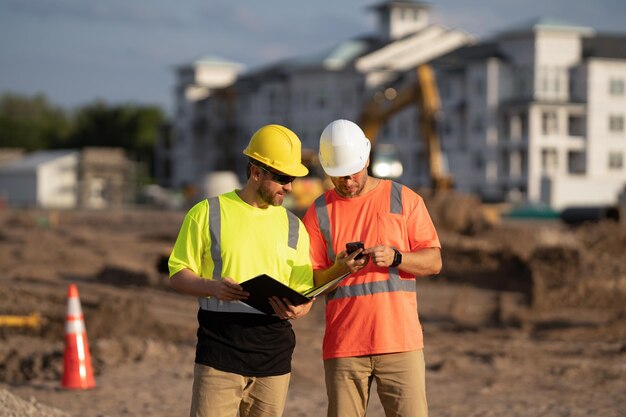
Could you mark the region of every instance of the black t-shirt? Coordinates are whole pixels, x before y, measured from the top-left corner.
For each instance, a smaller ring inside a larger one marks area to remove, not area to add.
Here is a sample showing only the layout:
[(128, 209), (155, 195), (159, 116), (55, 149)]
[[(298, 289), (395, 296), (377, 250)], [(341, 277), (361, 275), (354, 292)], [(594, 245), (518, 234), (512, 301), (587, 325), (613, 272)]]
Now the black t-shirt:
[(272, 376), (281, 375), (291, 372), (291, 360), (293, 351), (295, 347), (295, 336), (290, 322), (273, 316), (258, 314), (213, 312), (200, 309), (198, 313), (199, 326), (197, 334), (198, 339), (195, 362), (221, 370), (247, 376)]

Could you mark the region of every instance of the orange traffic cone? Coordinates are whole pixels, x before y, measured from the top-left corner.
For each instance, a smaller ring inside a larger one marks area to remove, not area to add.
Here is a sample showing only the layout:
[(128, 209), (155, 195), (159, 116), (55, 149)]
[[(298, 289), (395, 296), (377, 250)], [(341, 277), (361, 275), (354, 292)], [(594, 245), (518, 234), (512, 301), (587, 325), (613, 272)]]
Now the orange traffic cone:
[(61, 385), (65, 388), (76, 389), (86, 389), (95, 387), (91, 359), (84, 322), (82, 310), (79, 298), (78, 290), (75, 284), (71, 284), (68, 289), (68, 299), (65, 330), (65, 348), (64, 355), (63, 372)]

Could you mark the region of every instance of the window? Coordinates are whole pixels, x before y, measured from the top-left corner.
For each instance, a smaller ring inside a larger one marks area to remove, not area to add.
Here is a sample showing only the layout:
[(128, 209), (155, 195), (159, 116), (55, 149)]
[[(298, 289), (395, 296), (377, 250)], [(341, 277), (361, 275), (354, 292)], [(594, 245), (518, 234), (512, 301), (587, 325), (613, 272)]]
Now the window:
[(572, 115), (574, 114), (568, 116), (568, 136), (584, 136), (584, 119), (582, 115)]
[(573, 174), (584, 174), (586, 170), (585, 167), (585, 156), (584, 152), (576, 151), (569, 151), (568, 154), (568, 173)]
[(542, 172), (546, 173), (555, 171), (558, 165), (558, 157), (556, 149), (543, 149), (541, 153), (541, 162)]
[(624, 130), (624, 117), (621, 115), (613, 115), (609, 116), (609, 131), (612, 132), (623, 132)]
[(609, 170), (621, 170), (623, 167), (623, 155), (622, 153), (618, 151), (613, 151), (615, 152), (610, 152), (608, 156), (609, 157), (608, 164)]
[(553, 135), (558, 133), (558, 126), (557, 113), (553, 111), (542, 112), (542, 133), (545, 135)]
[(522, 135), (521, 117), (518, 115), (514, 115), (510, 120), (510, 138), (514, 140), (518, 140), (521, 139)]
[(609, 91), (610, 95), (615, 96), (623, 96), (625, 91), (625, 87), (624, 80), (622, 79), (616, 79), (614, 78), (609, 80)]

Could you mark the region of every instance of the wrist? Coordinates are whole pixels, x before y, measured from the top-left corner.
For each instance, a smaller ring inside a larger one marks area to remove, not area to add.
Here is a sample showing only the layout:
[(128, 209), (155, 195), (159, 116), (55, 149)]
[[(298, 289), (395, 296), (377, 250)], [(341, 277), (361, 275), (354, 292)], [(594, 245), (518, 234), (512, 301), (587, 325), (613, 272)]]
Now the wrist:
[(391, 267), (398, 267), (402, 262), (402, 254), (398, 249), (394, 248), (392, 248), (394, 252), (394, 255), (393, 260), (390, 266)]

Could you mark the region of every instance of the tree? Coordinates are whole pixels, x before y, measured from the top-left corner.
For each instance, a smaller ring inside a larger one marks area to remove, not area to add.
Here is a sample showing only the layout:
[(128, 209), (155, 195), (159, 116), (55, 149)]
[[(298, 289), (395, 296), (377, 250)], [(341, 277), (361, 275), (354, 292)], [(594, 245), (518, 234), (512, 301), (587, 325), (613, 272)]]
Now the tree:
[(0, 147), (18, 147), (31, 151), (49, 148), (62, 147), (71, 129), (71, 123), (66, 114), (62, 109), (49, 103), (43, 95), (39, 94), (32, 97), (27, 97), (10, 93), (5, 93), (0, 98)]
[(148, 171), (152, 173), (152, 155), (159, 127), (164, 122), (164, 115), (159, 107), (126, 104), (112, 106), (100, 101), (81, 107), (73, 114), (68, 115), (60, 108), (50, 104), (42, 94), (30, 97), (9, 93), (0, 96), (0, 147), (18, 147), (31, 151), (55, 148), (120, 147), (126, 150), (132, 159), (143, 164)]
[(143, 161), (150, 162), (158, 131), (158, 127), (165, 119), (159, 107), (151, 106), (121, 105), (109, 106), (102, 102), (96, 102), (78, 110), (75, 119), (75, 125), (71, 137), (68, 142), (70, 146), (80, 148), (88, 146), (122, 147), (138, 159)]

